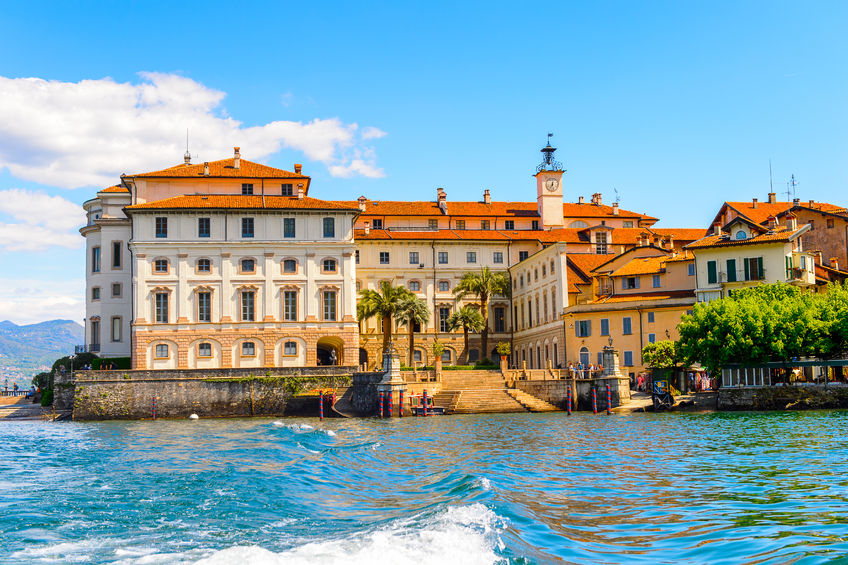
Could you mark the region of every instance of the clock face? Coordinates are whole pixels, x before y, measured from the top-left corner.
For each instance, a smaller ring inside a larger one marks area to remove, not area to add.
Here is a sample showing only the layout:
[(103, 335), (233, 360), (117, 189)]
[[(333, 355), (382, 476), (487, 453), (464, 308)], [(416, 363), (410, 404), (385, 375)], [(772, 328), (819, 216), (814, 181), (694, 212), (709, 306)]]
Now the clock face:
[(557, 179), (555, 178), (548, 178), (545, 182), (545, 186), (548, 191), (553, 192), (557, 190), (559, 183)]

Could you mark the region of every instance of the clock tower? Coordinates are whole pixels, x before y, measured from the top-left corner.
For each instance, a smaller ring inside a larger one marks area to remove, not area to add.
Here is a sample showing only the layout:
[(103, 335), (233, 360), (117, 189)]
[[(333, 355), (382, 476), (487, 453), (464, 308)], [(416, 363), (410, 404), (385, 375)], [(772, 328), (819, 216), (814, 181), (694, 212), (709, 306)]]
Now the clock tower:
[(563, 208), (563, 195), (562, 178), (564, 171), (561, 163), (556, 161), (554, 154), (556, 150), (550, 143), (550, 138), (554, 135), (549, 133), (547, 146), (541, 149), (543, 156), (543, 162), (536, 168), (537, 192), (537, 208), (541, 221), (541, 229), (560, 228), (564, 227)]

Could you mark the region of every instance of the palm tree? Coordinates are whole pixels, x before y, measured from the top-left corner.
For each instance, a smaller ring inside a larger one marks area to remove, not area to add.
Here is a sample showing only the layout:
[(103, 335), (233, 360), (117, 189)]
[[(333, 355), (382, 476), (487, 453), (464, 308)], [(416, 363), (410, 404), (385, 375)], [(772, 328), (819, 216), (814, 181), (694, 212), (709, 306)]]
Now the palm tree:
[(468, 357), (469, 347), (468, 343), (469, 337), (469, 331), (479, 332), (484, 326), (484, 318), (476, 306), (467, 305), (450, 315), (447, 320), (448, 327), (451, 331), (462, 328), (464, 335), (464, 352), (466, 364), (468, 362)]
[(383, 329), (383, 351), (385, 352), (392, 337), (392, 319), (405, 299), (413, 294), (403, 286), (393, 286), (390, 281), (381, 281), (379, 291), (368, 289), (359, 291), (360, 298), (357, 308), (357, 315), (360, 322), (375, 317), (381, 318)]
[(395, 318), (399, 323), (406, 324), (408, 331), (408, 366), (413, 366), (414, 336), (414, 329), (415, 323), (423, 325), (430, 321), (430, 313), (426, 301), (410, 294), (400, 304), (395, 313)]
[(510, 292), (510, 279), (505, 273), (492, 271), (487, 267), (482, 267), (479, 273), (470, 272), (464, 273), (454, 290), (456, 298), (461, 299), (470, 294), (475, 295), (479, 301), (484, 325), (482, 329), (481, 338), (483, 351), (482, 358), (488, 358), (488, 308), (489, 298), (496, 295), (508, 296)]

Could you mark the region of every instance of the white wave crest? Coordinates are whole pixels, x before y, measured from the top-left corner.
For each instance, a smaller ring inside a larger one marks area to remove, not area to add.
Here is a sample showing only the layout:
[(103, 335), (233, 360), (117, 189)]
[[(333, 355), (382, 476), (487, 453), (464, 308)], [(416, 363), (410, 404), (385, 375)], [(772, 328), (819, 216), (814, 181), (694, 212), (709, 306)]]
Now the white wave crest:
[(273, 424), (278, 427), (284, 427), (294, 431), (306, 431), (314, 429), (312, 425), (306, 424), (297, 424), (285, 423), (281, 421), (274, 421)]
[(486, 477), (481, 477), (476, 480), (476, 481), (478, 485), (479, 486), (486, 491), (491, 490), (491, 484), (490, 480)]
[(333, 430), (320, 430), (328, 436), (333, 437), (337, 435)]
[(396, 523), (391, 527), (341, 539), (307, 543), (287, 551), (276, 553), (258, 546), (236, 546), (218, 551), (199, 561), (198, 565), (228, 565), (235, 563), (251, 565), (348, 564), (369, 564), (387, 562), (400, 564), (441, 563), (479, 565), (496, 563), (500, 559), (495, 551), (504, 547), (498, 535), (505, 523), (492, 511), (479, 503), (468, 506), (452, 507), (418, 526), (410, 520)]

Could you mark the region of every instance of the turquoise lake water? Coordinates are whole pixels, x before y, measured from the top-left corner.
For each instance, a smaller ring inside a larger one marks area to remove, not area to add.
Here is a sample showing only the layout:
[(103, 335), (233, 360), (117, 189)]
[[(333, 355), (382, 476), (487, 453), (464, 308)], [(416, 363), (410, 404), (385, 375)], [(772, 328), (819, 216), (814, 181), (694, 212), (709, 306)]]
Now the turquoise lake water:
[(260, 419), (86, 423), (0, 422), (0, 562), (9, 563), (352, 563), (535, 563), (826, 562), (848, 553), (848, 449), (845, 445), (847, 412), (589, 415), (541, 414), (485, 415), (379, 420)]

